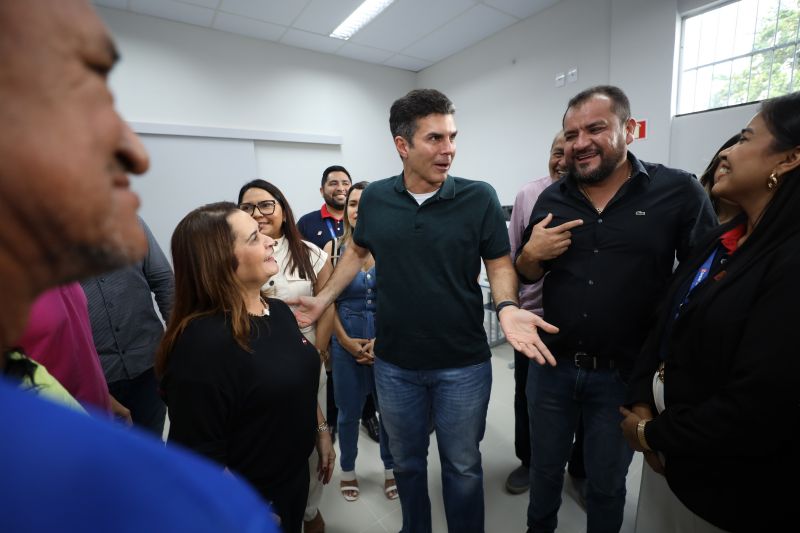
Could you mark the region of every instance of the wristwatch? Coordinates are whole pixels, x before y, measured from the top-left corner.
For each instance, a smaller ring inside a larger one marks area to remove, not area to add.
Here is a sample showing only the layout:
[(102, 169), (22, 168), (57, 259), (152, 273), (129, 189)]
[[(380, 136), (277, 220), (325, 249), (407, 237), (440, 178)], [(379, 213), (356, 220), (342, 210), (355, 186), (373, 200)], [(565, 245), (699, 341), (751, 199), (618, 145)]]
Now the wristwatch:
[(498, 320), (499, 319), (500, 313), (501, 310), (506, 307), (511, 306), (518, 308), (520, 307), (518, 303), (514, 301), (510, 300), (504, 300), (506, 301), (499, 302), (495, 307), (495, 308)]

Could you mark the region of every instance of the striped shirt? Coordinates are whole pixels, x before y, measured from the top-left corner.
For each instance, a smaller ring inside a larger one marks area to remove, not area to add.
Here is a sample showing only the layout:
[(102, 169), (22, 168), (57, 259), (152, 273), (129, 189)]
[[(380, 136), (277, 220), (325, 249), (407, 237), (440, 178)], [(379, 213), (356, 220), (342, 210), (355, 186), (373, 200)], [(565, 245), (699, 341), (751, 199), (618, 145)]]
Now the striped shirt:
[(153, 367), (155, 352), (163, 334), (163, 323), (154, 309), (153, 294), (162, 317), (166, 320), (171, 310), (174, 296), (174, 278), (169, 262), (144, 221), (140, 220), (148, 240), (148, 253), (142, 261), (126, 268), (80, 282), (87, 298), (94, 342), (108, 383), (133, 379)]

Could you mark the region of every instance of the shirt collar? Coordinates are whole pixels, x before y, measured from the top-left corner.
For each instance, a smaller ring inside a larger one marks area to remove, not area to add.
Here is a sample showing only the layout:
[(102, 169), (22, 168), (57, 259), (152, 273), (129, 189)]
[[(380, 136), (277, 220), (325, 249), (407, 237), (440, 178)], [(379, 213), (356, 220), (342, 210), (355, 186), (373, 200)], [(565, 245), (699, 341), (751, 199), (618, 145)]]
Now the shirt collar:
[(734, 253), (738, 247), (738, 241), (744, 234), (746, 228), (744, 222), (724, 233), (720, 237), (720, 241), (727, 251), (728, 255)]
[[(444, 199), (453, 199), (455, 195), (455, 183), (453, 177), (448, 174), (444, 182), (435, 195), (438, 194), (439, 198)], [(403, 172), (394, 178), (394, 188), (396, 192), (402, 193), (407, 191), (404, 183)]]
[(327, 204), (323, 204), (320, 211), (321, 213), (321, 219), (330, 218), (338, 222), (342, 218), (338, 218), (331, 214), (328, 208)]

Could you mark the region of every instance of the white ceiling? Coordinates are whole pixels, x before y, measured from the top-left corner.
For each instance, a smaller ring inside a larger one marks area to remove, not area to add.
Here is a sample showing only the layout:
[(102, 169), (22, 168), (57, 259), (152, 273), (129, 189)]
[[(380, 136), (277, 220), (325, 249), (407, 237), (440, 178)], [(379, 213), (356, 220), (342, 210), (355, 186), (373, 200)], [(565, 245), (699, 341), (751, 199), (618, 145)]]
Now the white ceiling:
[(494, 34), (501, 30), (554, 4), (560, 0), (398, 0), (347, 41), (330, 38), (330, 34), (363, 0), (91, 0), (94, 4), (172, 20), (292, 46), (412, 71), (419, 71)]

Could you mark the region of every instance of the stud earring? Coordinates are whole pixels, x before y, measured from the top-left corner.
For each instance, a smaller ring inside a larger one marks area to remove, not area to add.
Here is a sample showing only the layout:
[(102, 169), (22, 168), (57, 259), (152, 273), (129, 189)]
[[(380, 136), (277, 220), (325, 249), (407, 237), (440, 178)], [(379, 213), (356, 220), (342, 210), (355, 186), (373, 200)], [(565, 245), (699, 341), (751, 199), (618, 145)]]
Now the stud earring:
[(769, 190), (773, 190), (777, 187), (778, 183), (778, 176), (776, 172), (777, 171), (773, 171), (769, 177), (767, 181), (767, 187)]

